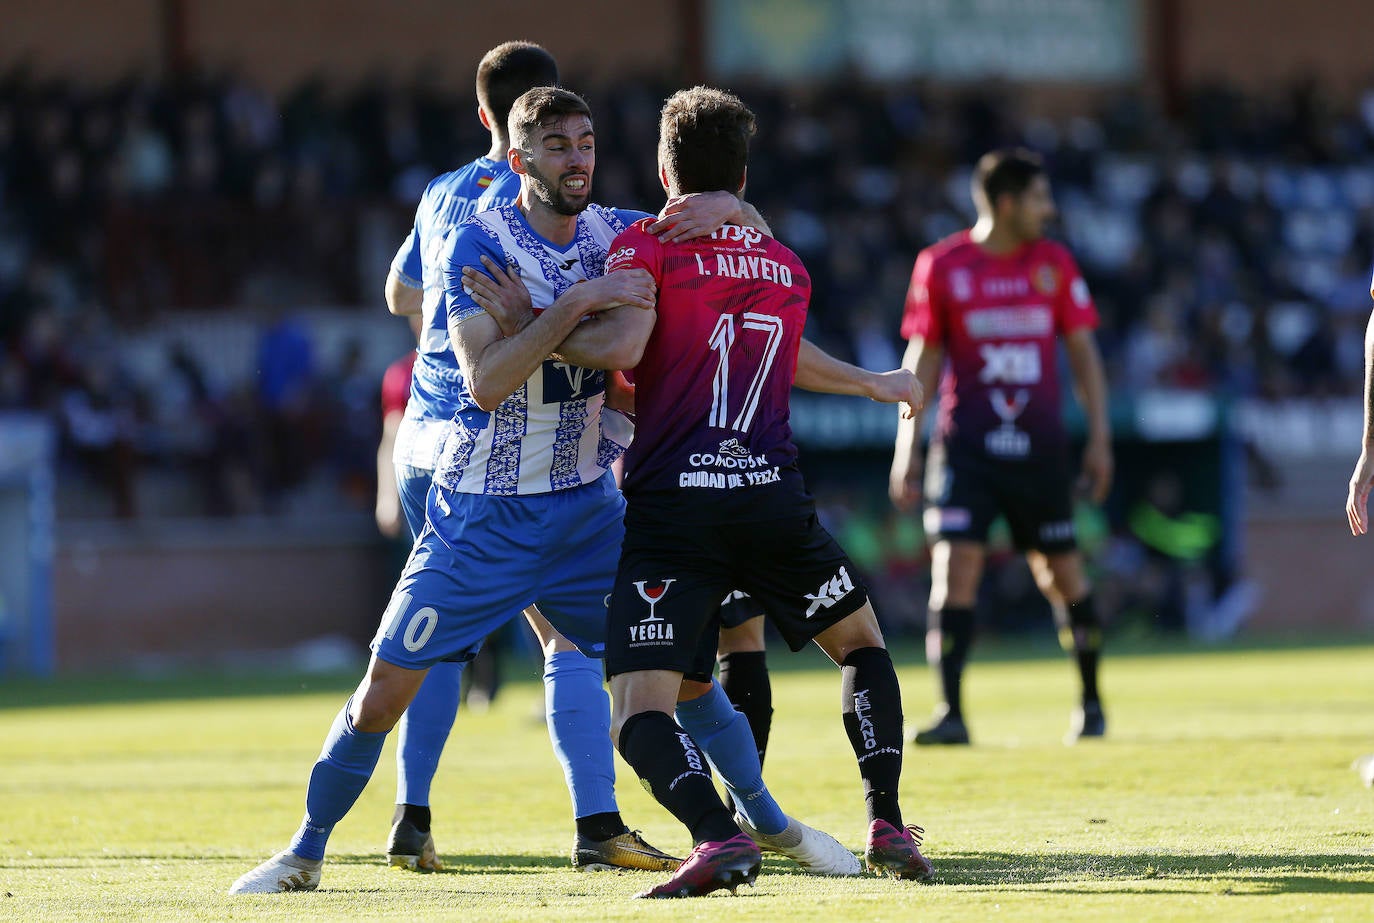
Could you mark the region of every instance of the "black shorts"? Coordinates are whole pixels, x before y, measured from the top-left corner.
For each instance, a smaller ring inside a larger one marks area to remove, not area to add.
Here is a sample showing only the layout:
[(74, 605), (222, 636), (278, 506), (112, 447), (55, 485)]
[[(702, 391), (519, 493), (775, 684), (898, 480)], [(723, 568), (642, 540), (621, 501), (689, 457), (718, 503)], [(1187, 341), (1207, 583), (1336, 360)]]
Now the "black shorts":
[(951, 453), (938, 442), (929, 451), (924, 489), (924, 528), (930, 539), (963, 540), (986, 543), (990, 526), (999, 514), (1006, 516), (1015, 547), (1020, 551), (1035, 550), (1050, 554), (1069, 551), (1077, 547), (1073, 516), (1072, 483), (1067, 464), (1056, 458), (1048, 461), (996, 461), (959, 452)]
[(739, 627), (752, 619), (764, 615), (764, 610), (761, 604), (753, 597), (746, 593), (736, 590), (727, 595), (720, 607), (720, 623), (722, 629), (731, 629)]
[(868, 591), (845, 553), (818, 521), (809, 498), (805, 499), (804, 514), (792, 519), (707, 525), (681, 524), (630, 509), (615, 586), (610, 600), (606, 650), (606, 675), (645, 670), (672, 670), (692, 679), (707, 680), (713, 672), (724, 597), (736, 590), (747, 593), (772, 622), (792, 650), (798, 651), (817, 635), (865, 605)]

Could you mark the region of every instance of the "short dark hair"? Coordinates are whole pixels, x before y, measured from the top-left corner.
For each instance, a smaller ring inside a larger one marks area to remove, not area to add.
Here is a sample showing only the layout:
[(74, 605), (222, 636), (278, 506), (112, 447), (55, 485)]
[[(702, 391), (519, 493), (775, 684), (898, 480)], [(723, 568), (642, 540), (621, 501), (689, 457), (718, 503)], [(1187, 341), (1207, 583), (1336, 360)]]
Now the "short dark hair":
[(540, 86), (526, 91), (512, 105), (509, 116), (510, 145), (527, 151), (532, 149), (536, 131), (570, 115), (584, 115), (591, 119), (590, 109), (586, 101), (572, 91), (552, 86)]
[(1018, 196), (1024, 193), (1035, 179), (1045, 173), (1044, 162), (1038, 154), (1023, 148), (1009, 148), (991, 151), (980, 158), (973, 173), (972, 182), (975, 200), (981, 195), (989, 208), (995, 210), (998, 197), (1008, 194)]
[(548, 51), (536, 44), (524, 41), (510, 41), (497, 46), (486, 53), (479, 64), (476, 77), (476, 92), (479, 103), (497, 125), (505, 125), (511, 108), (517, 98), (532, 87), (558, 84), (559, 78), (556, 61)]
[(666, 101), (661, 113), (658, 157), (672, 187), (676, 193), (705, 192), (723, 190), (733, 193), (738, 191), (744, 178), (750, 140), (756, 130), (756, 117), (740, 99), (729, 92), (704, 86), (697, 86), (676, 93)]

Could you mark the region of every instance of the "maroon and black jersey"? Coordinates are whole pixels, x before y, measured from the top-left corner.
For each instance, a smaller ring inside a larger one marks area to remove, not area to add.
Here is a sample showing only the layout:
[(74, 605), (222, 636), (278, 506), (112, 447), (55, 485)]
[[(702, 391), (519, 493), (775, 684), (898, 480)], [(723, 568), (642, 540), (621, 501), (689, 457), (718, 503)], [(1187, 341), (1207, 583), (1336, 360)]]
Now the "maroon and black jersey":
[(797, 499), (807, 497), (796, 462), (789, 420), (789, 400), (811, 289), (811, 279), (796, 254), (756, 229), (727, 224), (709, 237), (663, 245), (640, 222), (623, 231), (612, 245), (605, 271), (643, 267), (658, 284), (657, 322), (635, 373), (636, 433), (625, 457), (624, 493), (631, 499), (651, 499), (658, 508), (675, 508), (687, 522), (760, 520), (795, 515)]
[(944, 346), (946, 352), (935, 437), (954, 449), (1005, 461), (1052, 457), (1065, 450), (1055, 338), (1081, 328), (1095, 329), (1098, 313), (1071, 254), (1059, 243), (1044, 239), (1026, 244), (1009, 255), (987, 253), (965, 230), (921, 251), (915, 263), (901, 330), (904, 339), (916, 336)]

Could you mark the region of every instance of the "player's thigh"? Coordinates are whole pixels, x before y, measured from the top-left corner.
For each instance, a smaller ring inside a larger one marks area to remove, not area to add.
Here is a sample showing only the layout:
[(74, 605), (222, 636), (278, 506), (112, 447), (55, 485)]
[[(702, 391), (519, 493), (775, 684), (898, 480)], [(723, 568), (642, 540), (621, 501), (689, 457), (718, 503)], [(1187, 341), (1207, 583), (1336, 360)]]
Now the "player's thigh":
[[(734, 585), (756, 599), (793, 652), (801, 649), (818, 634), (863, 606), (868, 598), (867, 588), (850, 559), (811, 511), (792, 518), (761, 523), (746, 523), (721, 532), (721, 542), (729, 548), (731, 560), (735, 562)], [(767, 541), (759, 540), (766, 533)]]
[(607, 607), (625, 534), (623, 518), (624, 503), (609, 474), (596, 483), (550, 495), (549, 515), (539, 528), (547, 540), (542, 544), (539, 569), (533, 577), (538, 610), (556, 631), (588, 656), (601, 657), (605, 648)]
[(433, 472), (426, 469), (403, 465), (395, 467), (399, 500), (413, 543), (422, 530), (426, 517), (427, 497), (432, 481)]
[(739, 591), (732, 591), (721, 605), (721, 628), (718, 651), (722, 655), (733, 653), (757, 652), (766, 650), (764, 630), (763, 608), (753, 597)]
[(1023, 552), (1038, 551), (1047, 556), (1056, 556), (1077, 549), (1076, 532), (1073, 517), (1072, 482), (1066, 464), (1008, 465), (1004, 476), (998, 481), (1004, 510), (1015, 547)]
[(923, 524), (928, 540), (935, 541), (986, 543), (989, 530), (999, 511), (997, 484), (986, 462), (948, 451), (937, 443), (929, 452), (925, 477)]
[(529, 570), (538, 563), (508, 538), (509, 523), (501, 510), (486, 502), (491, 498), (446, 493), (442, 498), (431, 497), (426, 522), (395, 588), (371, 646), (379, 659), (403, 668), (420, 669), (441, 661), (466, 660), (476, 655), (484, 638), (517, 615), (530, 601)]
[(708, 541), (698, 541), (697, 531), (685, 526), (668, 532), (652, 526), (628, 528), (610, 603), (607, 633), (607, 671), (609, 675), (642, 670), (671, 670), (697, 680), (708, 680), (713, 671), (718, 638), (720, 602), (731, 589), (728, 570)]

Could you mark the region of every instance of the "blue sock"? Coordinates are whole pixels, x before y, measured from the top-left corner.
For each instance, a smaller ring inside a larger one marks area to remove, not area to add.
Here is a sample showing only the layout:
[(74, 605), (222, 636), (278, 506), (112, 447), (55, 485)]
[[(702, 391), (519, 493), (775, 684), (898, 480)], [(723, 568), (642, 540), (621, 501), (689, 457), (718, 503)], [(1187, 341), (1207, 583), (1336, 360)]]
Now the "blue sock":
[(610, 729), (609, 697), (603, 687), (602, 661), (589, 658), (577, 651), (554, 652), (546, 659), (544, 676), (547, 723), (555, 754), (563, 768), (572, 801), (575, 819), (618, 810), (614, 789), (615, 778)]
[(430, 668), (414, 698), (399, 722), (399, 739), (397, 751), (397, 787), (396, 804), (430, 805), (430, 790), (444, 746), (452, 728), (459, 705), (461, 677), (465, 664), (460, 662), (440, 662)]
[(305, 818), (290, 845), (290, 851), (304, 859), (323, 859), (327, 840), (334, 827), (352, 807), (370, 779), (378, 760), (388, 732), (360, 732), (355, 729), (349, 717), (351, 697), (334, 721), (310, 778), (307, 792)]
[(695, 740), (727, 787), (739, 811), (755, 830), (770, 835), (782, 832), (788, 826), (788, 819), (762, 781), (760, 761), (748, 720), (734, 708), (718, 682), (713, 680), (711, 692), (694, 700), (677, 703), (676, 714), (677, 722)]

